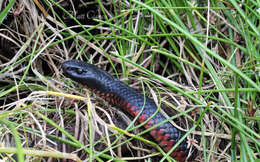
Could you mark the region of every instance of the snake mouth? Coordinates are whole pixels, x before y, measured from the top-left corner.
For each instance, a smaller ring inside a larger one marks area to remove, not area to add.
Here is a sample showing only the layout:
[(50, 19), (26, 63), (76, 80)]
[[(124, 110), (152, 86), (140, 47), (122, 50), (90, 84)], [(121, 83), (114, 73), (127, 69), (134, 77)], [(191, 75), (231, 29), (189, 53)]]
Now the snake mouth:
[(68, 61), (64, 61), (66, 62), (63, 62), (61, 66), (64, 76), (69, 77), (70, 78), (74, 76), (70, 74), (72, 74), (71, 69), (70, 62)]
[(63, 73), (66, 77), (70, 77), (67, 75), (67, 71), (69, 66), (67, 63), (67, 60), (66, 62), (63, 62), (61, 66)]
[(69, 61), (64, 61), (61, 66), (64, 72), (66, 72), (68, 70), (73, 70), (71, 69), (78, 67), (75, 65), (78, 65), (79, 61), (75, 60), (67, 60)]
[(61, 66), (64, 72), (69, 66), (68, 63), (70, 61), (64, 61)]

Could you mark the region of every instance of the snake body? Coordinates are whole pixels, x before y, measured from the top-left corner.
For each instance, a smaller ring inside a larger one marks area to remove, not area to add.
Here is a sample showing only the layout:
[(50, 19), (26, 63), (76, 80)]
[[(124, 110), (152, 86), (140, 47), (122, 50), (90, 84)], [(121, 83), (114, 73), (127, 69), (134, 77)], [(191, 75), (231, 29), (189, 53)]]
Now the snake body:
[[(101, 69), (94, 65), (85, 62), (73, 60), (63, 62), (62, 67), (65, 76), (69, 77), (73, 80), (85, 85), (90, 89), (96, 94), (108, 102), (121, 108), (126, 111), (134, 117), (139, 115), (138, 120), (139, 123), (142, 123), (149, 119), (153, 114), (154, 116), (143, 126), (147, 129), (167, 119), (159, 112), (157, 113), (157, 106), (153, 100), (136, 91), (121, 81), (117, 79), (105, 71)], [(171, 150), (171, 149), (176, 143), (183, 135), (184, 133), (173, 126), (170, 122), (167, 122), (153, 129), (149, 132), (160, 146), (167, 152)], [(170, 154), (174, 159), (178, 161), (185, 161), (187, 157), (188, 152), (187, 145), (187, 138)]]

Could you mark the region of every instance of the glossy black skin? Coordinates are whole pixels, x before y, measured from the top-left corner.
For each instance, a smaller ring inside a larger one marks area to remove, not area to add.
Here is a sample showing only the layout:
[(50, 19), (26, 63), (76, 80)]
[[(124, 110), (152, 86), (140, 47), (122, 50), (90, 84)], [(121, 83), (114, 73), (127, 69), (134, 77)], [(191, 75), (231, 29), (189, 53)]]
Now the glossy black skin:
[[(138, 119), (140, 123), (145, 121), (155, 113), (157, 114), (143, 126), (147, 129), (167, 119), (161, 113), (157, 113), (157, 107), (153, 100), (139, 93), (121, 81), (120, 81), (103, 70), (91, 64), (85, 62), (74, 60), (63, 62), (62, 67), (65, 76), (69, 77), (73, 80), (85, 85), (90, 89), (96, 93), (107, 101), (122, 108), (133, 116), (140, 115)], [(170, 122), (166, 122), (151, 131), (150, 133), (158, 143), (166, 152), (173, 147), (176, 142), (183, 136), (183, 132), (174, 127)], [(188, 151), (186, 138), (173, 152), (171, 155), (178, 161), (185, 161)], [(115, 100), (111, 100), (112, 97)]]

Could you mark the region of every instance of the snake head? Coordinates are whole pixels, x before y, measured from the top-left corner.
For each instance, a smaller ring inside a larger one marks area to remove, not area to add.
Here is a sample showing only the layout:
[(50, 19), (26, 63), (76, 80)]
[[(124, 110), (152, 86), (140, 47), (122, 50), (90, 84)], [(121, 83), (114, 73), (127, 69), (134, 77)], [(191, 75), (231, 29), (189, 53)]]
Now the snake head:
[(114, 78), (109, 74), (94, 65), (90, 64), (86, 62), (75, 60), (70, 60), (62, 63), (62, 67), (64, 75), (67, 77), (71, 78), (71, 79), (80, 83), (87, 86), (89, 88), (97, 90), (101, 90), (105, 91), (106, 87), (104, 86), (106, 86), (103, 82), (106, 80), (110, 80)]
[(87, 86), (89, 88), (98, 88), (99, 82), (99, 75), (96, 70), (96, 67), (93, 65), (89, 64), (89, 63), (76, 60), (70, 60), (62, 63), (62, 67), (64, 75), (67, 77), (71, 78), (71, 79), (80, 83)]

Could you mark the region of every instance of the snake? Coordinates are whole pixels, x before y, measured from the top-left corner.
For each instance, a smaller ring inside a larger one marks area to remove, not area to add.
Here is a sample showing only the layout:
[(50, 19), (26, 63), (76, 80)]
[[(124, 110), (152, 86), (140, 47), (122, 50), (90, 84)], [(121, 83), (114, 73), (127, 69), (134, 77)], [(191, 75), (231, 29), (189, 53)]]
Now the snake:
[[(184, 132), (178, 129), (168, 121), (163, 123), (163, 121), (167, 120), (165, 116), (163, 115), (157, 110), (158, 108), (154, 101), (148, 97), (138, 92), (107, 72), (96, 66), (92, 64), (83, 61), (74, 60), (64, 61), (61, 66), (65, 76), (85, 86), (99, 97), (103, 99), (112, 105), (120, 108), (128, 113), (132, 116), (137, 118), (138, 123), (145, 123), (143, 128), (148, 129), (156, 125), (160, 125), (150, 130), (149, 133), (164, 151), (166, 152), (170, 151), (175, 144), (184, 136)], [(182, 162), (186, 160), (188, 153), (187, 142), (187, 138), (183, 138), (185, 139), (174, 149), (170, 155), (176, 160)], [(163, 124), (158, 124), (162, 122)]]

